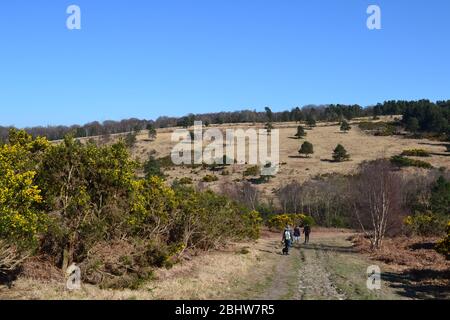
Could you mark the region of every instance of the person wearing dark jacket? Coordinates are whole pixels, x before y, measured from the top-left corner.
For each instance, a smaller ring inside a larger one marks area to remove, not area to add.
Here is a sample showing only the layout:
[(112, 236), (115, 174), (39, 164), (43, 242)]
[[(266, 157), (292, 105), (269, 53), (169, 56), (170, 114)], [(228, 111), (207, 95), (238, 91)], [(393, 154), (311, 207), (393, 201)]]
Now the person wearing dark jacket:
[(301, 234), (301, 230), (299, 226), (297, 226), (294, 228), (294, 232), (293, 237), (294, 243), (299, 243), (300, 241)]
[(304, 227), (303, 233), (304, 232), (305, 239), (304, 243), (306, 244), (309, 243), (309, 237), (311, 232), (311, 228), (307, 223)]

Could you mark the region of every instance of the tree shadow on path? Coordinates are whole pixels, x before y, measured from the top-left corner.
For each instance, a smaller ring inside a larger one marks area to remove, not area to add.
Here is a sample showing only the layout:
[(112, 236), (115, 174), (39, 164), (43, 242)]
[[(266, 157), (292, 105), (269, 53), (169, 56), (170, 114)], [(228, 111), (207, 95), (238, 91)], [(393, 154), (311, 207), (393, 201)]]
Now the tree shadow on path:
[(383, 272), (381, 276), (382, 281), (384, 281), (388, 283), (390, 287), (397, 289), (398, 294), (408, 298), (419, 299), (449, 299), (450, 295), (450, 285), (449, 287), (450, 274), (450, 270), (443, 270), (421, 269), (423, 270), (416, 269), (412, 269), (400, 273), (388, 272)]

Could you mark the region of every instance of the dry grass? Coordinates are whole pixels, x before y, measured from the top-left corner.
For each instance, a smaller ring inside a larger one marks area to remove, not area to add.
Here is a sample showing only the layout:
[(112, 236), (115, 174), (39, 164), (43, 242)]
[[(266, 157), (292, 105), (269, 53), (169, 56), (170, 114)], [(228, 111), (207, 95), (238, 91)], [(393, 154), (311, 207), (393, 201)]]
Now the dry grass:
[(262, 267), (260, 264), (262, 254), (253, 246), (234, 245), (230, 250), (212, 253), (198, 257), (190, 261), (186, 261), (170, 270), (160, 270), (156, 273), (159, 280), (151, 283), (151, 287), (152, 296), (159, 299), (229, 299), (238, 298), (241, 294), (249, 280), (254, 278), (252, 273)]
[(140, 290), (117, 290), (101, 289), (96, 286), (84, 284), (82, 290), (74, 292), (67, 291), (62, 280), (20, 276), (11, 289), (0, 285), (0, 299), (68, 299), (125, 300), (129, 299), (150, 300), (183, 299), (237, 299), (252, 295), (258, 292), (254, 287), (255, 283), (262, 283), (270, 274), (276, 257), (265, 251), (269, 240), (262, 239), (257, 242), (231, 244), (225, 250), (205, 253), (195, 256), (176, 265), (171, 269), (157, 269), (156, 274), (156, 280), (149, 281)]
[[(258, 189), (264, 193), (266, 197), (272, 197), (273, 190), (286, 182), (294, 180), (302, 182), (318, 175), (334, 173), (340, 173), (345, 174), (353, 172), (363, 161), (389, 157), (400, 154), (404, 149), (425, 149), (433, 155), (426, 160), (437, 168), (441, 167), (450, 168), (450, 157), (445, 155), (445, 147), (441, 143), (423, 139), (410, 139), (399, 136), (374, 136), (361, 131), (353, 122), (352, 129), (347, 133), (340, 132), (338, 123), (319, 123), (317, 127), (311, 130), (307, 130), (307, 137), (303, 139), (293, 139), (298, 124), (292, 123), (276, 123), (274, 127), (280, 129), (280, 161), (282, 165), (278, 175), (266, 183), (256, 185)], [(171, 135), (174, 128), (167, 128), (159, 131), (156, 141), (150, 141), (147, 137), (147, 132), (143, 131), (137, 138), (137, 143), (133, 151), (133, 156), (143, 162), (151, 151), (156, 152), (157, 157), (168, 156), (175, 143), (171, 142)], [(194, 169), (178, 166), (167, 171), (169, 183), (175, 178), (188, 177), (193, 178), (194, 184), (200, 182), (202, 176), (210, 172), (200, 168)], [(218, 173), (219, 181), (206, 184), (213, 190), (219, 190), (222, 182), (229, 183), (237, 179), (242, 179), (242, 173), (249, 166), (243, 165), (233, 165), (226, 169), (231, 174), (223, 177)], [(337, 144), (342, 144), (351, 156), (351, 161), (338, 163), (330, 162), (333, 150)], [(298, 149), (305, 139), (314, 145), (314, 154), (309, 158), (298, 157)], [(227, 128), (258, 129), (264, 127), (260, 124), (235, 124), (229, 125), (212, 126), (223, 130)], [(249, 147), (247, 143), (247, 152)]]
[[(409, 139), (402, 136), (374, 136), (359, 129), (357, 124), (361, 121), (373, 121), (373, 122), (392, 121), (394, 119), (388, 116), (381, 117), (379, 120), (374, 121), (368, 118), (355, 119), (350, 124), (352, 128), (348, 133), (341, 133), (339, 123), (318, 123), (316, 127), (311, 130), (307, 130), (307, 136), (304, 139), (294, 139), (298, 124), (293, 122), (274, 123), (274, 128), (279, 129), (280, 134), (280, 160), (281, 168), (278, 174), (268, 182), (255, 185), (263, 194), (265, 198), (273, 198), (273, 191), (289, 181), (295, 181), (303, 182), (319, 175), (332, 173), (348, 174), (353, 172), (363, 161), (387, 158), (401, 154), (405, 149), (423, 149), (433, 155), (425, 160), (437, 168), (445, 167), (447, 170), (450, 169), (450, 158), (443, 143), (426, 139)], [(170, 140), (174, 130), (179, 128), (166, 128), (157, 130), (157, 139), (151, 141), (146, 130), (140, 132), (137, 137), (137, 142), (132, 152), (134, 158), (144, 163), (150, 152), (154, 152), (156, 157), (165, 157), (170, 155), (171, 150), (177, 144)], [(175, 178), (189, 177), (192, 178), (194, 185), (201, 182), (201, 177), (211, 172), (209, 170), (199, 168), (193, 169), (189, 167), (176, 166), (165, 171), (168, 176), (168, 183), (172, 182)], [(218, 181), (206, 183), (207, 186), (215, 191), (219, 191), (222, 183), (230, 183), (243, 178), (242, 174), (249, 165), (238, 165), (238, 163), (227, 168), (229, 175), (223, 176), (217, 173)], [(351, 160), (341, 163), (329, 162), (332, 159), (332, 153), (337, 144), (342, 144), (351, 156)], [(263, 129), (264, 124), (237, 123), (237, 124), (213, 125), (207, 128), (217, 128), (224, 132), (226, 129)], [(311, 142), (314, 145), (314, 154), (310, 158), (299, 157), (298, 150), (305, 140)], [(408, 168), (406, 170), (414, 170), (416, 172), (425, 172), (426, 169)], [(124, 136), (124, 134), (112, 135), (112, 141)], [(250, 146), (246, 143), (247, 157)], [(417, 157), (411, 157), (413, 159), (422, 159)]]

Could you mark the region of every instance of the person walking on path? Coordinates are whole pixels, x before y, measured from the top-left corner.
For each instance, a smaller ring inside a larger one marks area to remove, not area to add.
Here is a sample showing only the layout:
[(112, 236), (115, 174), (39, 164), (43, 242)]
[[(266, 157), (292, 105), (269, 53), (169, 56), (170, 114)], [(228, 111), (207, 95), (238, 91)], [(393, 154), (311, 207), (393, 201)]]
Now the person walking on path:
[(294, 233), (293, 237), (294, 243), (298, 243), (300, 242), (301, 232), (300, 227), (297, 225), (294, 229)]
[(284, 247), (285, 245), (283, 252), (286, 252), (284, 253), (289, 254), (289, 249), (291, 245), (292, 237), (292, 231), (289, 225), (287, 225), (283, 232), (282, 242), (283, 240), (284, 244)]
[(304, 243), (306, 244), (309, 243), (309, 237), (311, 232), (311, 228), (307, 223), (304, 227), (303, 233), (304, 232), (305, 239)]

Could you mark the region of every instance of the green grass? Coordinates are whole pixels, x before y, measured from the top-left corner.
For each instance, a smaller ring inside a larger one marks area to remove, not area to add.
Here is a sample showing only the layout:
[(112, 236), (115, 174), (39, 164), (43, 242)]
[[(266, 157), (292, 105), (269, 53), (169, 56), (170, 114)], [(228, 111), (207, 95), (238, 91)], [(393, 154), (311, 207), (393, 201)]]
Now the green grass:
[[(301, 266), (301, 263), (302, 259), (296, 256), (294, 256), (290, 261), (291, 263), (289, 275), (289, 280), (288, 284), (287, 293), (281, 297), (279, 298), (282, 300), (290, 300), (294, 299), (294, 297), (298, 290), (298, 273)], [(299, 250), (295, 248), (290, 249), (293, 255), (293, 250)], [(300, 249), (300, 257), (303, 253)]]
[[(337, 290), (345, 295), (346, 299), (353, 300), (396, 300), (404, 298), (396, 293), (393, 288), (389, 287), (386, 283), (382, 281), (380, 290), (369, 290), (366, 283), (367, 279), (367, 268), (372, 265), (379, 265), (383, 273), (383, 266), (378, 262), (371, 261), (361, 254), (353, 252), (344, 253), (335, 251), (328, 254), (324, 262), (332, 280)], [(326, 245), (344, 248), (350, 248), (350, 242), (343, 239), (334, 239), (326, 243)]]

